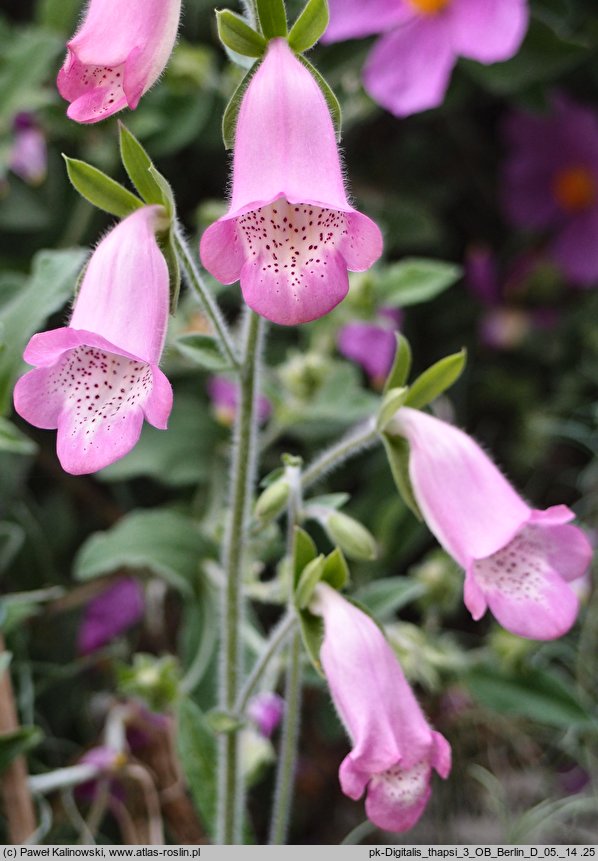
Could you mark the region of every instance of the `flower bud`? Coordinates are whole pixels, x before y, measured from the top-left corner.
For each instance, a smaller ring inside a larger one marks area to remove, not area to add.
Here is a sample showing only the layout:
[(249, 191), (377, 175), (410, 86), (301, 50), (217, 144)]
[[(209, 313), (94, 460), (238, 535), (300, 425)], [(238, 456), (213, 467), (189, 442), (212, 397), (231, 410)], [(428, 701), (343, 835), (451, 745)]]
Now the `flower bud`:
[(371, 560), (377, 558), (377, 546), (374, 536), (358, 521), (339, 511), (333, 511), (326, 519), (323, 525), (331, 541), (335, 544), (350, 558), (360, 560)]
[(266, 487), (256, 502), (255, 507), (255, 513), (258, 518), (263, 521), (268, 522), (275, 519), (285, 508), (289, 499), (290, 489), (288, 481), (283, 478)]

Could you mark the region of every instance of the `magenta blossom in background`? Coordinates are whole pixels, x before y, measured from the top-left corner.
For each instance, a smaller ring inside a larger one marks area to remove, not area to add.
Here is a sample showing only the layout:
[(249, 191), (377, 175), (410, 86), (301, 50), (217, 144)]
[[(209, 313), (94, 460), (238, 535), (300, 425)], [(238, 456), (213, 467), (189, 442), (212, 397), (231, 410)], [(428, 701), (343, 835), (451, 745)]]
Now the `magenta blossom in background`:
[(181, 0), (90, 0), (83, 22), (75, 35), (67, 44), (67, 57), (57, 79), (57, 86), (62, 97), (71, 103), (66, 114), (77, 122), (92, 123), (105, 119), (126, 107), (135, 109), (141, 97), (156, 81), (166, 66), (175, 42), (181, 10)]
[(397, 116), (405, 116), (438, 106), (443, 102), (453, 68), (459, 56), (490, 64), (509, 59), (518, 51), (527, 29), (529, 14), (527, 0), (329, 0), (331, 21), (322, 41), (332, 42), (382, 33), (369, 56), (364, 72), (365, 87), (374, 100)]
[(445, 779), (452, 767), (450, 746), (444, 737), (429, 726), (399, 664), (398, 659), (379, 628), (372, 619), (326, 584), (319, 583), (310, 610), (324, 619), (324, 636), (320, 657), (335, 707), (351, 739), (353, 748), (340, 765), (339, 777), (343, 793), (356, 801), (366, 792), (366, 815), (376, 826), (389, 831), (403, 832), (412, 827), (422, 815), (431, 794), (430, 784), (433, 768)]
[(169, 278), (167, 266), (156, 241), (155, 230), (162, 211), (158, 206), (140, 208), (112, 229), (98, 245), (87, 266), (68, 327), (33, 335), (24, 353), (25, 360), (36, 367), (17, 382), (14, 395), (15, 410), (35, 427), (57, 430), (57, 454), (64, 470), (73, 474), (95, 472), (127, 454), (139, 440), (144, 417), (157, 428), (165, 429), (172, 405), (172, 391), (168, 381), (158, 366), (165, 338), (169, 307)]
[(550, 112), (545, 115), (517, 112), (511, 115), (505, 127), (507, 144), (510, 150), (504, 173), (504, 205), (507, 216), (515, 226), (535, 231), (546, 231), (549, 238), (548, 254), (574, 284), (585, 286), (598, 282), (598, 113), (559, 95), (553, 98)]
[(251, 699), (247, 708), (247, 715), (256, 726), (261, 735), (269, 739), (279, 725), (284, 714), (285, 708), (285, 703), (282, 697), (273, 692), (266, 691), (258, 694)]
[(239, 279), (244, 299), (254, 311), (282, 326), (303, 323), (325, 315), (344, 298), (348, 290), (348, 271), (366, 271), (382, 253), (382, 236), (372, 220), (351, 208), (345, 190), (334, 128), (324, 96), (311, 74), (294, 55), (285, 39), (271, 39), (264, 59), (243, 96), (235, 136), (232, 194), (228, 213), (204, 232), (199, 249), (204, 266), (222, 283), (229, 284)]
[(476, 442), (459, 429), (418, 410), (403, 407), (394, 416), (392, 430), (405, 437), (410, 447), (409, 474), (417, 502), (428, 526), (440, 543), (466, 571), (464, 602), (475, 620), (481, 619), (488, 607), (504, 628), (520, 636), (541, 640), (554, 639), (566, 633), (575, 622), (580, 602), (569, 582), (583, 576), (591, 560), (591, 545), (582, 531), (569, 523), (575, 518), (573, 512), (563, 504), (543, 511), (534, 510), (522, 499)]
[[(233, 424), (239, 400), (239, 388), (238, 384), (224, 377), (218, 376), (213, 376), (208, 381), (207, 385), (208, 393), (212, 402), (216, 416), (221, 423), (228, 426)], [(272, 410), (271, 402), (264, 395), (259, 395), (257, 403), (257, 415), (259, 423), (265, 423), (270, 417)]]
[(28, 184), (35, 185), (42, 183), (46, 176), (47, 168), (47, 146), (45, 136), (32, 115), (27, 113), (19, 113), (13, 121), (13, 142), (9, 158), (9, 166), (10, 170)]
[(338, 333), (337, 342), (338, 349), (341, 354), (363, 367), (374, 385), (379, 386), (383, 383), (392, 366), (396, 350), (396, 338), (395, 333), (402, 320), (402, 313), (400, 309), (383, 309), (379, 313), (379, 320), (374, 322), (357, 321), (349, 323), (342, 327)]
[(144, 594), (140, 583), (133, 577), (123, 577), (87, 604), (84, 610), (78, 632), (77, 645), (79, 653), (88, 654), (102, 647), (140, 621), (144, 613)]

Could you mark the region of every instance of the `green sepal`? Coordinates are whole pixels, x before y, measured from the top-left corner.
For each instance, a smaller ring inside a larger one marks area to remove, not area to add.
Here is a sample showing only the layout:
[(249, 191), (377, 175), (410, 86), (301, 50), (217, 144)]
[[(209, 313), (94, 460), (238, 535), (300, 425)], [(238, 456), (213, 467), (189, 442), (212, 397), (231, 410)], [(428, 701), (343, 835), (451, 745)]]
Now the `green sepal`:
[(238, 717), (220, 709), (214, 709), (205, 714), (205, 723), (214, 734), (230, 734), (235, 733), (244, 726), (244, 721)]
[(338, 591), (347, 586), (350, 580), (350, 572), (345, 558), (340, 548), (336, 548), (325, 559), (321, 580), (327, 583), (333, 588)]
[(63, 154), (69, 179), (74, 187), (89, 203), (102, 210), (118, 217), (123, 218), (143, 206), (143, 201), (129, 191), (123, 186), (96, 168), (78, 159), (72, 159)]
[(263, 35), (267, 40), (278, 37), (286, 37), (288, 32), (284, 0), (256, 0), (257, 12), (259, 21)]
[(218, 34), (221, 42), (232, 51), (243, 56), (256, 57), (262, 57), (267, 47), (267, 40), (259, 33), (249, 26), (241, 16), (228, 10), (216, 11)]
[(307, 532), (299, 527), (295, 527), (293, 546), (293, 585), (295, 590), (298, 587), (301, 575), (306, 566), (317, 557), (317, 550), (315, 544)]
[(123, 123), (119, 120), (119, 144), (122, 163), (132, 183), (146, 204), (160, 204), (166, 207), (168, 202), (164, 195), (162, 186), (157, 182), (151, 171), (153, 164), (147, 152), (137, 139), (126, 127)]
[(292, 49), (298, 53), (303, 53), (315, 45), (327, 28), (329, 21), (329, 10), (327, 0), (309, 0), (293, 25), (289, 34), (289, 43)]
[(392, 475), (398, 490), (404, 502), (419, 520), (424, 520), (415, 497), (409, 474), (409, 447), (407, 441), (402, 437), (382, 434), (382, 438), (391, 469)]
[(314, 615), (307, 610), (303, 610), (298, 613), (302, 638), (308, 655), (316, 671), (320, 676), (324, 676), (320, 660), (320, 651), (324, 636), (324, 624), (322, 618)]
[(398, 388), (405, 386), (408, 380), (411, 369), (412, 361), (412, 352), (408, 341), (402, 334), (397, 332), (395, 335), (397, 343), (394, 361), (384, 386), (384, 393), (391, 389)]
[(410, 390), (406, 387), (400, 388), (393, 388), (386, 392), (381, 404), (377, 419), (377, 431), (383, 432), (399, 408), (405, 405)]
[(161, 202), (166, 212), (168, 218), (171, 222), (174, 218), (176, 210), (174, 195), (173, 191), (170, 185), (163, 175), (152, 164), (149, 169), (150, 175), (160, 189), (162, 197)]
[(156, 238), (167, 265), (169, 276), (170, 313), (174, 314), (177, 308), (181, 284), (181, 276), (179, 260), (176, 250), (174, 239), (174, 231), (172, 222), (170, 228), (163, 232), (157, 234)]
[(376, 540), (369, 530), (358, 521), (341, 511), (331, 511), (323, 523), (326, 532), (331, 541), (351, 559), (355, 560), (370, 561), (377, 558), (378, 552)]
[(322, 578), (325, 562), (324, 554), (320, 554), (307, 565), (303, 570), (296, 588), (294, 598), (296, 607), (300, 610), (306, 609), (310, 602), (315, 588)]
[(467, 358), (467, 351), (463, 349), (457, 353), (448, 356), (435, 363), (420, 375), (410, 387), (404, 405), (417, 409), (420, 409), (430, 403), (455, 383), (459, 378), (464, 370)]
[(196, 333), (180, 335), (175, 342), (175, 346), (182, 355), (189, 359), (202, 368), (212, 371), (221, 371), (230, 369), (230, 362), (224, 357), (220, 351), (217, 340), (211, 335)]
[(331, 115), (331, 117), (338, 141), (340, 141), (342, 126), (342, 112), (340, 104), (333, 91), (325, 79), (311, 63), (302, 55), (298, 55), (298, 59), (308, 70), (312, 75), (320, 88), (325, 99)]
[(224, 146), (228, 150), (234, 148), (237, 121), (243, 97), (252, 79), (260, 65), (257, 61), (247, 72), (238, 85), (228, 103), (225, 109), (222, 120), (222, 134)]

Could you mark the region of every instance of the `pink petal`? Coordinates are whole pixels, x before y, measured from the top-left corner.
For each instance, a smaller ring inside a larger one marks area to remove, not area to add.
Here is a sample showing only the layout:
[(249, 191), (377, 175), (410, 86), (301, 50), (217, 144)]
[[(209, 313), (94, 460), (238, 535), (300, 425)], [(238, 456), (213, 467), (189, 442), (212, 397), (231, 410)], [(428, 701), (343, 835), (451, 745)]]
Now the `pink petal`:
[(507, 544), (530, 517), (531, 509), (521, 498), (496, 466), (473, 439), (457, 428), (418, 410), (401, 408), (394, 419), (397, 430), (407, 438), (410, 446), (409, 470), (416, 498), (429, 527), (440, 543), (466, 569), (471, 559), (489, 556)]
[(451, 41), (455, 53), (488, 64), (506, 60), (515, 55), (520, 47), (528, 27), (529, 12), (527, 0), (461, 0), (453, 0), (446, 13), (451, 23)]
[(46, 429), (53, 429), (57, 427), (62, 407), (62, 399), (57, 397), (47, 397), (48, 384), (53, 370), (46, 368), (40, 368), (28, 372), (17, 381), (14, 390), (14, 405), (17, 413), (35, 427)]
[(366, 800), (366, 815), (380, 829), (398, 833), (402, 833), (413, 827), (421, 816), (431, 795), (430, 783), (431, 769), (427, 762), (420, 762), (408, 770), (398, 766), (378, 775), (374, 775), (369, 785)]
[(321, 41), (325, 44), (355, 38), (359, 38), (383, 32), (414, 17), (415, 11), (406, 0), (348, 0), (328, 0), (330, 13), (330, 23)]
[(354, 322), (346, 325), (340, 330), (338, 337), (338, 350), (347, 358), (361, 365), (372, 379), (381, 380), (385, 378), (392, 366), (396, 350), (396, 338), (394, 332), (374, 324), (362, 322)]
[[(88, 603), (84, 611), (77, 637), (78, 651), (82, 654), (88, 654), (100, 648), (137, 623), (144, 615), (144, 595), (142, 587), (136, 579), (131, 577), (122, 577)], [(89, 757), (85, 761), (90, 762)]]
[(365, 86), (372, 98), (396, 116), (405, 116), (439, 106), (443, 101), (456, 58), (456, 54), (452, 46), (444, 15), (440, 16), (419, 17), (382, 37), (376, 43), (365, 66), (364, 75)]
[(598, 207), (587, 212), (573, 217), (557, 236), (551, 245), (551, 254), (555, 262), (567, 277), (580, 286), (591, 286), (598, 283)]
[(200, 243), (200, 257), (205, 268), (219, 281), (224, 284), (231, 284), (239, 280), (244, 261), (244, 252), (237, 229), (236, 220), (219, 220), (213, 224), (203, 233)]

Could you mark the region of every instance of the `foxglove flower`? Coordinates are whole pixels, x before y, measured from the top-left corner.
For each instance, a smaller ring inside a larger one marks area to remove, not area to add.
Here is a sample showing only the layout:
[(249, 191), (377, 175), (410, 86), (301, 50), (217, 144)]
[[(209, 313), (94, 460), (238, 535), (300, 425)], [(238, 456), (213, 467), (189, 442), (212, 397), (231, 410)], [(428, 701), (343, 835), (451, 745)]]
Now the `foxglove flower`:
[(247, 709), (247, 714), (250, 719), (255, 725), (262, 736), (266, 738), (270, 738), (281, 722), (285, 709), (285, 701), (277, 694), (270, 691), (263, 691), (250, 699)]
[(127, 454), (138, 441), (144, 417), (155, 427), (165, 430), (172, 405), (172, 391), (168, 381), (158, 366), (165, 338), (169, 306), (169, 278), (167, 266), (156, 241), (155, 230), (162, 208), (153, 206), (139, 209), (113, 228), (100, 243), (89, 261), (68, 327), (33, 335), (24, 353), (25, 361), (37, 367), (18, 381), (14, 394), (15, 410), (35, 427), (57, 430), (57, 454), (65, 471), (75, 474), (95, 472)]
[(431, 794), (430, 784), (433, 768), (443, 779), (448, 776), (451, 766), (451, 749), (445, 738), (429, 726), (394, 653), (378, 626), (364, 613), (326, 584), (319, 583), (310, 610), (324, 618), (324, 636), (320, 657), (334, 704), (354, 746), (340, 766), (339, 777), (344, 794), (357, 801), (366, 791), (366, 814), (373, 823), (384, 830), (402, 832), (412, 827), (422, 815)]
[(582, 531), (570, 523), (574, 518), (573, 512), (562, 504), (543, 511), (534, 510), (522, 499), (476, 442), (459, 429), (420, 411), (404, 407), (396, 413), (390, 430), (405, 436), (410, 446), (409, 474), (417, 502), (428, 526), (440, 543), (466, 571), (464, 602), (475, 620), (481, 619), (488, 607), (503, 627), (517, 635), (540, 640), (557, 638), (567, 632), (576, 620), (579, 600), (569, 582), (583, 576), (592, 556), (590, 543)]
[(276, 323), (290, 325), (307, 322), (326, 314), (344, 298), (348, 289), (347, 270), (364, 271), (381, 255), (382, 241), (379, 229), (370, 219), (353, 209), (347, 200), (333, 125), (327, 104), (316, 81), (293, 53), (285, 39), (271, 39), (265, 58), (253, 77), (243, 97), (236, 128), (232, 191), (229, 212), (204, 233), (199, 250), (205, 267), (222, 283), (228, 284), (240, 279), (244, 299), (253, 310)]
[(75, 35), (67, 44), (68, 53), (57, 80), (57, 86), (62, 97), (71, 103), (66, 115), (77, 122), (92, 123), (105, 119), (126, 107), (136, 109), (141, 97), (156, 81), (166, 66), (175, 42), (181, 10), (181, 0), (90, 0), (83, 22)]
[(560, 95), (553, 99), (550, 113), (544, 116), (518, 112), (510, 116), (506, 126), (506, 139), (510, 152), (505, 166), (504, 185), (504, 205), (507, 216), (515, 226), (534, 231), (547, 231), (550, 256), (568, 278), (575, 284), (586, 286), (598, 283), (598, 114)]
[(379, 319), (371, 322), (361, 321), (355, 321), (347, 324), (340, 329), (337, 340), (338, 351), (347, 358), (363, 367), (370, 378), (374, 386), (378, 387), (382, 385), (392, 366), (395, 356), (397, 343), (395, 333), (402, 320), (402, 311), (397, 308), (381, 308), (379, 312)]
[(27, 113), (19, 113), (13, 121), (13, 142), (9, 158), (9, 166), (12, 172), (18, 176), (26, 183), (32, 185), (38, 185), (45, 179), (47, 170), (47, 146), (44, 134), (37, 124), (33, 116)]
[[(216, 417), (220, 423), (226, 426), (230, 426), (234, 423), (239, 401), (239, 385), (225, 377), (219, 376), (212, 376), (207, 383), (208, 393), (210, 397)], [(270, 416), (273, 408), (267, 397), (258, 394), (257, 405), (257, 417), (260, 424), (266, 423)]]
[(330, 42), (382, 33), (367, 61), (364, 73), (365, 86), (373, 99), (397, 116), (405, 116), (438, 106), (443, 101), (454, 65), (460, 55), (487, 64), (507, 60), (517, 52), (527, 29), (528, 13), (527, 0), (329, 0), (331, 21), (323, 40)]
[(140, 621), (144, 613), (144, 592), (138, 580), (132, 577), (122, 577), (86, 605), (78, 632), (77, 645), (80, 654), (90, 654), (105, 645)]

